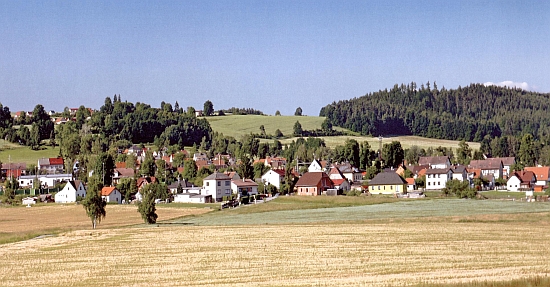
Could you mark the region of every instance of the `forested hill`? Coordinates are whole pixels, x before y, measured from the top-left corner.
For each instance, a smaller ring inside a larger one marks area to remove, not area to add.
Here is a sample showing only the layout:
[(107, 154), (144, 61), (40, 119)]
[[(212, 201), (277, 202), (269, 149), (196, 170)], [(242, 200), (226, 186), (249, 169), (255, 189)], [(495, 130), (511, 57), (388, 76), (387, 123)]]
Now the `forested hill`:
[(487, 135), (491, 137), (510, 136), (516, 137), (528, 133), (539, 139), (547, 138), (550, 134), (550, 94), (536, 93), (514, 88), (507, 88), (474, 84), (456, 89), (438, 89), (435, 83), (431, 88), (429, 83), (418, 88), (414, 82), (408, 85), (396, 85), (390, 90), (384, 90), (349, 100), (335, 102), (322, 108), (319, 116), (326, 116), (331, 123), (367, 135), (415, 135), (434, 138), (473, 141), (479, 142)]

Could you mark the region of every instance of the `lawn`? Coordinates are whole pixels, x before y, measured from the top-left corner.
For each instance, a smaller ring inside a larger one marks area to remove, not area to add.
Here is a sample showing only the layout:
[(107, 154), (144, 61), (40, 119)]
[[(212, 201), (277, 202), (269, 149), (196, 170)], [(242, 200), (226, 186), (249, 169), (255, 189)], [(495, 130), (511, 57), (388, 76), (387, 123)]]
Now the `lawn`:
[(5, 163), (11, 162), (14, 163), (26, 163), (27, 165), (32, 164), (37, 165), (38, 159), (42, 158), (46, 158), (55, 157), (59, 156), (59, 147), (53, 148), (49, 146), (42, 146), (42, 149), (38, 150), (33, 150), (28, 147), (15, 144), (0, 140), (0, 162)]
[(267, 134), (275, 135), (276, 129), (279, 129), (285, 136), (289, 136), (293, 134), (293, 128), (296, 121), (299, 121), (303, 130), (309, 130), (320, 129), (325, 117), (303, 116), (272, 116), (250, 115), (231, 115), (229, 116), (219, 116), (207, 117), (208, 120), (213, 130), (222, 133), (226, 136), (231, 136), (239, 139), (244, 135), (252, 133), (260, 134), (260, 126), (263, 125)]

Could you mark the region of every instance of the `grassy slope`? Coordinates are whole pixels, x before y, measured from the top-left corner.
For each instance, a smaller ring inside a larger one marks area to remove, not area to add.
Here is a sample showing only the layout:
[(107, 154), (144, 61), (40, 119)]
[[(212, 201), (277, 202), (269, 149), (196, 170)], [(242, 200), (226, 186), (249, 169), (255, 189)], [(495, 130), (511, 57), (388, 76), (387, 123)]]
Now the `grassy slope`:
[[(269, 116), (247, 115), (238, 115), (234, 116), (210, 117), (207, 118), (213, 130), (222, 133), (227, 136), (232, 136), (238, 139), (243, 135), (251, 133), (260, 133), (259, 126), (264, 125), (267, 134), (274, 134), (276, 129), (280, 129), (284, 135), (291, 135), (293, 132), (293, 127), (296, 121), (299, 121), (303, 129), (308, 130), (321, 128), (324, 117), (303, 116), (302, 117), (294, 116)], [(414, 145), (424, 148), (430, 147), (435, 148), (441, 146), (456, 149), (458, 146), (458, 141), (424, 138), (416, 136), (397, 136), (399, 137), (383, 138), (383, 144), (396, 140), (401, 142), (404, 149)], [(379, 143), (378, 138), (367, 136), (338, 136), (336, 137), (322, 137), (328, 146), (332, 148), (338, 145), (342, 145), (348, 138), (354, 139), (360, 142), (367, 141), (373, 147), (377, 147)], [(470, 147), (474, 149), (479, 149), (480, 143), (469, 143)], [(282, 144), (291, 142), (297, 138), (292, 138), (281, 140)], [(344, 129), (336, 128), (340, 130)]]
[(41, 150), (34, 151), (28, 147), (22, 146), (4, 141), (5, 140), (0, 140), (0, 161), (3, 163), (7, 163), (11, 160), (12, 163), (15, 162), (19, 163), (34, 164), (36, 165), (39, 158), (57, 157), (59, 154), (59, 147), (53, 148), (47, 146), (43, 146)]

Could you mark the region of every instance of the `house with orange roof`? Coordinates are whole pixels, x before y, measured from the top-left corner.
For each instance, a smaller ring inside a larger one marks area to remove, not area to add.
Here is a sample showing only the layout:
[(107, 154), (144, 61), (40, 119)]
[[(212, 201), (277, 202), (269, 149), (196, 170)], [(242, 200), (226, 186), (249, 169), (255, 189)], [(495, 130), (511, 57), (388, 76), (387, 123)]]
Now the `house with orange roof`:
[(341, 191), (345, 192), (350, 190), (351, 188), (351, 186), (348, 180), (344, 178), (345, 179), (331, 179), (334, 185), (334, 188), (340, 191)]
[(536, 182), (536, 178), (535, 174), (531, 171), (517, 171), (513, 172), (507, 182), (507, 191), (530, 191), (534, 190), (534, 187)]
[(416, 186), (415, 179), (413, 178), (406, 178), (405, 180), (407, 183), (407, 191), (412, 191), (416, 190)]
[(119, 190), (115, 188), (117, 187), (110, 186), (112, 187), (103, 187), (101, 191), (101, 195), (102, 199), (108, 203), (114, 203), (121, 204), (122, 202), (122, 195)]
[(547, 167), (543, 166), (541, 167), (526, 167), (525, 166), (524, 171), (530, 171), (534, 173), (536, 178), (536, 187), (540, 187), (539, 188), (541, 192), (545, 187), (549, 185), (550, 177), (550, 167)]

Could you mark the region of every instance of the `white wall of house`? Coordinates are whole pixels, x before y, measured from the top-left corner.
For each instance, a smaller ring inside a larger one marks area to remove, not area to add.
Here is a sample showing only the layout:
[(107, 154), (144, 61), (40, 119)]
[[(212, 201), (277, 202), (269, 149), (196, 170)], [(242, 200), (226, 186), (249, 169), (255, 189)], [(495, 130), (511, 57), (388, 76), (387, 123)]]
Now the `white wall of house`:
[(308, 170), (308, 172), (322, 172), (323, 170), (322, 166), (320, 165), (319, 161), (315, 160), (309, 165)]
[(271, 184), (277, 188), (278, 190), (280, 189), (281, 177), (278, 173), (272, 170), (270, 170), (264, 174), (261, 178), (265, 185)]
[(122, 194), (116, 189), (114, 189), (110, 194), (106, 196), (102, 196), (103, 200), (107, 202), (108, 203), (116, 203), (121, 204), (122, 202)]
[(447, 181), (451, 180), (452, 178), (452, 174), (449, 170), (447, 172), (435, 174), (426, 174), (426, 190), (439, 190), (445, 188)]
[(224, 196), (228, 196), (232, 195), (231, 186), (231, 180), (227, 179), (228, 180), (204, 180), (203, 183), (203, 191), (204, 191), (203, 195), (211, 195), (213, 199), (216, 199), (217, 201), (221, 200)]
[(78, 196), (83, 197), (87, 196), (86, 195), (86, 190), (83, 184), (81, 183), (76, 189), (69, 183), (67, 183), (63, 189), (59, 192), (56, 194), (54, 198), (56, 203), (75, 203)]
[(516, 176), (514, 175), (508, 179), (507, 184), (507, 190), (510, 191), (519, 191), (519, 190), (521, 186), (521, 180)]

